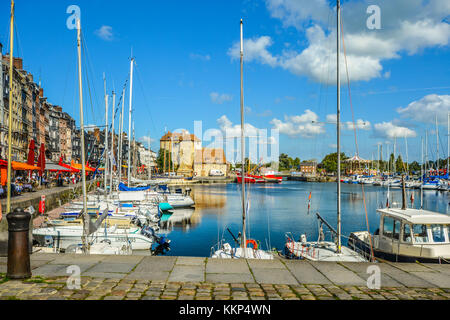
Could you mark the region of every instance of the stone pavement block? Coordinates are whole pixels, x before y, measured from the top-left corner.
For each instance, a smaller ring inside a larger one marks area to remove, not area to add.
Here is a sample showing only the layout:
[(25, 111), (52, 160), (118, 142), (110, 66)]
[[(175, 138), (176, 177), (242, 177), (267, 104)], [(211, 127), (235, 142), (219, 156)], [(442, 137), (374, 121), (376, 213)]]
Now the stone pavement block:
[(98, 272), (119, 273), (127, 273), (131, 272), (134, 268), (135, 267), (135, 263), (110, 263), (100, 262), (100, 263), (94, 266), (93, 268), (89, 269), (89, 272), (97, 273)]
[[(370, 266), (376, 266), (380, 267), (380, 263), (368, 263), (346, 262), (341, 262), (340, 264), (351, 270), (356, 273), (359, 277), (366, 281), (370, 277), (372, 273), (367, 273), (367, 271)], [(390, 277), (388, 274), (381, 272), (381, 283), (381, 287), (404, 287), (401, 283)], [(381, 271), (381, 267), (380, 270)]]
[(246, 259), (208, 259), (206, 266), (206, 273), (243, 273), (250, 274), (250, 271)]
[(323, 274), (328, 279), (335, 284), (364, 286), (366, 285), (366, 281), (362, 279), (353, 272), (336, 263), (332, 262), (308, 262)]
[(141, 262), (144, 258), (144, 256), (122, 255), (112, 255), (110, 256), (102, 256), (102, 258), (101, 262), (106, 263), (125, 263), (129, 264), (133, 263), (136, 265)]
[(42, 260), (31, 260), (30, 262), (31, 270), (35, 269), (44, 265), (48, 263), (48, 261)]
[(450, 275), (450, 264), (422, 264), (425, 266), (435, 271), (436, 271)]
[(251, 259), (247, 259), (248, 263), (251, 269), (255, 268), (259, 268), (278, 269), (286, 269), (286, 267), (279, 259), (269, 260)]
[(157, 272), (166, 271), (170, 271), (173, 269), (175, 262), (177, 258), (175, 257), (157, 257), (153, 256), (151, 257), (145, 257), (137, 266), (134, 271), (137, 272), (151, 272), (155, 271)]
[(206, 273), (206, 282), (219, 283), (229, 283), (233, 284), (240, 283), (255, 283), (253, 276), (249, 273)]
[(286, 269), (278, 269), (256, 268), (252, 268), (253, 274), (257, 283), (274, 284), (286, 284), (297, 285), (298, 283), (292, 274)]
[(199, 266), (191, 266), (175, 265), (169, 277), (169, 282), (201, 282), (205, 281), (205, 274), (204, 276), (205, 271), (203, 270), (205, 270), (203, 265)]
[(386, 262), (386, 263), (403, 271), (408, 272), (433, 272), (434, 270), (422, 264), (416, 263), (398, 263)]
[(59, 256), (58, 254), (46, 253), (33, 253), (30, 257), (30, 258), (32, 261), (35, 260), (48, 261), (52, 261), (58, 257)]
[(411, 272), (411, 274), (413, 274), (420, 278), (424, 279), (426, 281), (435, 285), (440, 288), (450, 288), (450, 276), (447, 274), (435, 272), (432, 273), (428, 272)]
[(176, 260), (176, 265), (180, 265), (197, 266), (204, 266), (206, 262), (206, 258), (187, 257), (178, 257), (177, 262)]
[(58, 254), (56, 258), (51, 261), (49, 261), (49, 264), (57, 264), (61, 265), (64, 264), (68, 265), (87, 264), (95, 264), (101, 261), (105, 256), (97, 255), (90, 255), (90, 256), (78, 254)]
[(122, 279), (128, 275), (124, 273), (120, 273), (102, 272), (97, 272), (87, 271), (83, 273), (82, 272), (82, 276), (86, 276), (94, 278), (99, 278), (118, 279)]
[(422, 278), (420, 278), (415, 275), (401, 270), (389, 264), (385, 263), (381, 263), (379, 264), (382, 274), (387, 274), (391, 278), (398, 282), (407, 287), (417, 287), (421, 288), (432, 287), (436, 287), (435, 285), (427, 281)]
[[(44, 264), (46, 265), (41, 266), (37, 268), (32, 271), (34, 277), (35, 276), (45, 276), (49, 277), (60, 276), (69, 276), (73, 273), (68, 273), (67, 270), (70, 265), (69, 265)], [(79, 266), (82, 273), (93, 266), (93, 264), (92, 263), (86, 264), (82, 264), (78, 263), (77, 266)]]
[(312, 265), (305, 261), (298, 261), (295, 260), (291, 261), (285, 261), (287, 267), (295, 277), (299, 283), (304, 284), (331, 284), (331, 282), (315, 268)]
[(139, 280), (160, 281), (167, 281), (167, 280), (169, 276), (169, 272), (167, 271), (158, 271), (154, 270), (156, 271), (139, 272), (135, 271), (127, 275), (126, 276), (127, 279)]

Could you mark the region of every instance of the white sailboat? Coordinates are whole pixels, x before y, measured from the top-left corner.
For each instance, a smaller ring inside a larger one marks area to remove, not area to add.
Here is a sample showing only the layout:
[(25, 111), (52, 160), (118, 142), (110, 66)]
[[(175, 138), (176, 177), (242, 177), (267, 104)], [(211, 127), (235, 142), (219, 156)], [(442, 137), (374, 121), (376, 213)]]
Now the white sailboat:
[[(219, 242), (216, 247), (213, 247), (211, 256), (212, 258), (227, 259), (235, 259), (239, 258), (250, 259), (273, 259), (273, 255), (269, 252), (259, 249), (256, 241), (252, 240), (246, 238), (246, 215), (247, 211), (246, 209), (247, 205), (245, 191), (245, 179), (241, 179), (242, 181), (242, 227), (242, 236), (237, 239), (233, 236), (237, 247), (233, 248), (229, 243), (225, 243)], [(241, 155), (242, 173), (245, 177), (245, 147), (244, 124), (244, 107), (243, 84), (243, 60), (244, 56), (243, 37), (243, 22), (241, 18), (240, 25), (240, 42), (241, 44), (240, 49), (241, 77)], [(253, 244), (252, 248), (248, 248), (248, 244)]]
[[(307, 241), (306, 235), (301, 235), (300, 240), (296, 242), (290, 232), (286, 234), (285, 254), (287, 258), (305, 259), (313, 261), (334, 261), (357, 262), (363, 262), (367, 261), (363, 256), (345, 246), (342, 246), (341, 239), (341, 161), (340, 138), (340, 72), (339, 68), (340, 64), (340, 47), (341, 13), (340, 0), (337, 0), (337, 217), (337, 230), (334, 230), (317, 212), (317, 217), (320, 223), (319, 237), (318, 241), (312, 242)], [(335, 237), (336, 242), (325, 241), (322, 226), (326, 225)]]

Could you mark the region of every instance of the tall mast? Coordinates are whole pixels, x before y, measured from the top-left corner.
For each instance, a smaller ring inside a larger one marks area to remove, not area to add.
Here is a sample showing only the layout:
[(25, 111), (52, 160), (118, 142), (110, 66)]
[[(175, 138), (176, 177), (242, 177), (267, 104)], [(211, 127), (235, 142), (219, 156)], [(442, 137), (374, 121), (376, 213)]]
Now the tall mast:
[(11, 6), (10, 29), (10, 45), (9, 81), (9, 106), (8, 129), (8, 157), (7, 180), (7, 213), (10, 213), (11, 209), (11, 169), (12, 137), (12, 110), (13, 88), (13, 71), (14, 65), (13, 60), (14, 38), (14, 9), (15, 7), (14, 0), (11, 0)]
[(133, 90), (133, 75), (134, 59), (132, 56), (130, 66), (130, 87), (129, 108), (129, 120), (128, 141), (128, 163), (127, 178), (129, 188), (131, 184), (131, 128), (132, 120), (131, 122), (132, 112), (132, 100), (133, 94), (132, 96)]
[(425, 143), (425, 174), (427, 177), (428, 173), (428, 130), (426, 130)]
[(148, 170), (148, 177), (150, 181), (151, 179), (151, 140), (150, 133), (149, 131), (148, 144), (149, 155)]
[(244, 53), (243, 34), (243, 21), (241, 18), (240, 25), (240, 75), (241, 83), (240, 102), (241, 124), (241, 162), (242, 166), (241, 170), (242, 178), (242, 222), (243, 223), (242, 230), (242, 236), (241, 247), (244, 253), (244, 258), (248, 257), (247, 256), (246, 249), (246, 241), (247, 243), (246, 234), (246, 210), (245, 187), (245, 148), (244, 125), (244, 97), (243, 74)]
[(423, 209), (423, 184), (424, 178), (423, 180), (424, 172), (424, 141), (422, 136), (421, 141), (422, 156), (421, 171), (421, 180), (420, 178), (421, 184), (420, 190), (421, 202), (420, 209)]
[(337, 253), (341, 253), (341, 181), (341, 157), (340, 134), (340, 34), (341, 30), (340, 25), (341, 11), (340, 4), (340, 0), (337, 0), (337, 224)]
[(106, 81), (105, 74), (103, 74), (104, 80), (105, 101), (105, 141), (104, 158), (105, 162), (104, 169), (104, 179), (105, 199), (107, 196), (107, 188), (108, 182), (107, 184), (108, 168), (109, 159), (108, 146), (108, 111), (109, 97), (107, 93), (106, 92)]
[(436, 132), (437, 148), (437, 160), (436, 162), (437, 176), (440, 176), (439, 171), (439, 166), (440, 168), (439, 161), (439, 129), (438, 125), (437, 114), (436, 115)]
[(406, 154), (406, 164), (407, 176), (409, 176), (409, 162), (408, 147), (408, 143), (406, 135), (405, 134), (405, 138)]
[(122, 107), (120, 117), (120, 123), (119, 136), (120, 134), (119, 141), (119, 152), (118, 156), (119, 160), (119, 184), (121, 183), (122, 173), (122, 159), (123, 139), (123, 127), (124, 113), (125, 93), (126, 91), (124, 87), (122, 95)]
[(110, 194), (112, 193), (113, 183), (113, 172), (114, 168), (113, 159), (115, 158), (114, 155), (114, 131), (115, 105), (115, 101), (116, 95), (114, 90), (112, 93), (113, 98), (112, 107), (112, 128), (111, 137), (112, 135), (111, 142), (111, 155), (110, 160), (111, 158), (110, 175)]
[(89, 253), (89, 244), (87, 240), (89, 233), (89, 216), (87, 210), (87, 200), (86, 181), (85, 158), (84, 120), (83, 105), (82, 77), (81, 54), (81, 22), (79, 18), (77, 20), (77, 37), (78, 59), (79, 92), (80, 113), (81, 141), (81, 152), (82, 178), (83, 200), (83, 229), (82, 244), (84, 253)]
[(450, 112), (448, 112), (448, 144), (448, 149), (447, 166), (447, 176), (450, 177), (450, 145)]

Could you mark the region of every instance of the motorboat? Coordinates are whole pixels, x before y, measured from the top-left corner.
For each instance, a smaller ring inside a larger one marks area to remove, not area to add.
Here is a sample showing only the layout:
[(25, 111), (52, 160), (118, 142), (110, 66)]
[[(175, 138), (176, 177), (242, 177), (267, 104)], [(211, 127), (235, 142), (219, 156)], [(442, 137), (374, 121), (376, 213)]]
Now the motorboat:
[(450, 263), (450, 236), (449, 232), (450, 220), (450, 216), (436, 212), (418, 209), (385, 208), (377, 210), (380, 215), (380, 222), (379, 229), (372, 235), (366, 231), (351, 233), (348, 243), (349, 247), (356, 251), (361, 251), (371, 255), (371, 244), (373, 247), (373, 255), (377, 258), (390, 261), (401, 262), (442, 263)]

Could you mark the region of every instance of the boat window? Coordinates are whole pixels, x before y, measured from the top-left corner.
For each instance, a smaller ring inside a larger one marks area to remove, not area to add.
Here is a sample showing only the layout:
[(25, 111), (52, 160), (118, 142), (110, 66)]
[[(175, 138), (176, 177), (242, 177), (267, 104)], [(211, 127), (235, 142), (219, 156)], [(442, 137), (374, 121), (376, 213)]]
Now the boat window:
[(432, 234), (433, 238), (433, 242), (440, 243), (446, 242), (445, 241), (444, 226), (442, 225), (431, 225)]
[(383, 230), (383, 234), (384, 236), (392, 238), (394, 226), (394, 219), (386, 216), (385, 218), (384, 216)]
[(394, 228), (393, 237), (395, 240), (399, 240), (400, 239), (400, 235), (401, 223), (399, 220), (394, 220)]
[(414, 241), (417, 243), (427, 243), (429, 242), (427, 230), (427, 226), (425, 225), (414, 225), (413, 228), (414, 237)]
[(409, 224), (405, 224), (404, 226), (403, 233), (403, 242), (407, 242), (410, 243), (412, 242), (411, 233), (411, 226)]

